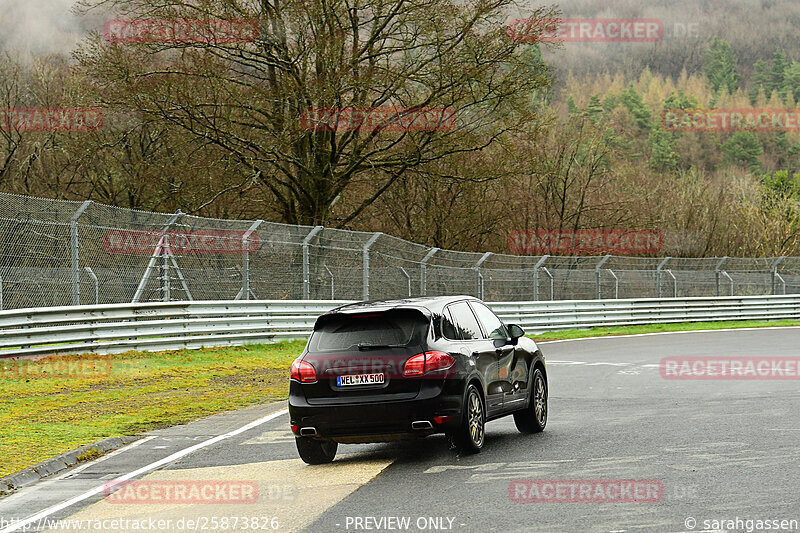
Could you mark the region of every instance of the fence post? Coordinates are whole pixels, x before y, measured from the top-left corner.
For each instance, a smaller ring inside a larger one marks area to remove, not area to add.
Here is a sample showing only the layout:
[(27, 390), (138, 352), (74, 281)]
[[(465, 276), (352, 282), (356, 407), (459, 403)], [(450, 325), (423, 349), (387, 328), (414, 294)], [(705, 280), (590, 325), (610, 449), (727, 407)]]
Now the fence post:
[(540, 258), (538, 262), (534, 265), (534, 301), (538, 301), (539, 297), (539, 270), (550, 256), (548, 253)]
[(670, 269), (665, 269), (664, 271), (666, 272), (672, 277), (673, 281), (673, 298), (677, 298), (677, 279)]
[(323, 264), (323, 266), (327, 272), (330, 278), (330, 298), (332, 301), (335, 300), (334, 296), (335, 292), (334, 281), (334, 276), (332, 272), (329, 267), (325, 264)]
[(486, 252), (478, 261), (473, 268), (477, 273), (477, 295), (479, 299), (483, 300), (484, 296), (484, 289), (483, 276), (481, 270), (481, 265), (494, 253), (490, 252)]
[(251, 290), (250, 289), (249, 247), (251, 236), (264, 221), (260, 219), (255, 221), (245, 233), (242, 238), (242, 247), (243, 251), (242, 266), (242, 286), (240, 294), (245, 300), (249, 300)]
[(614, 278), (615, 282), (615, 294), (614, 298), (617, 299), (619, 298), (619, 279), (612, 269), (606, 269), (613, 278)]
[[(786, 293), (786, 283), (784, 279), (780, 274), (776, 272), (775, 277), (781, 282), (782, 288), (782, 292), (781, 294), (785, 295)], [(2, 302), (0, 302), (1, 306)], [(0, 296), (2, 296), (1, 293)]]
[[(96, 306), (99, 302), (99, 282), (97, 277), (93, 271), (89, 266), (83, 268), (93, 281), (94, 285), (94, 303)], [(0, 308), (1, 310), (1, 303)]]
[(438, 246), (430, 249), (426, 256), (422, 259), (420, 267), (420, 295), (425, 297), (427, 290), (427, 263), (439, 250)]
[(312, 238), (323, 229), (323, 226), (316, 226), (307, 234), (302, 243), (303, 285), (303, 299), (306, 300), (310, 299), (310, 281), (309, 252), (309, 245)]
[(609, 255), (605, 255), (599, 262), (595, 267), (596, 281), (596, 299), (601, 299), (601, 267), (613, 256)]
[(727, 272), (723, 270), (721, 273), (724, 276), (729, 280), (730, 286), (730, 296), (734, 296), (734, 282), (732, 278)]
[(542, 271), (548, 276), (550, 283), (550, 300), (553, 301), (554, 299), (554, 277), (547, 267), (542, 267)]
[(377, 232), (366, 243), (363, 248), (363, 289), (362, 300), (369, 300), (369, 250), (382, 234), (383, 233)]
[(777, 272), (779, 264), (786, 259), (786, 256), (781, 256), (774, 262), (771, 268), (771, 294), (774, 295), (776, 294), (776, 276), (778, 276), (778, 272)]
[(92, 203), (91, 199), (82, 203), (73, 215), (70, 221), (71, 243), (71, 259), (72, 281), (72, 297), (73, 305), (80, 305), (79, 257), (79, 252), (78, 248), (79, 244), (78, 235), (78, 220)]
[(0, 278), (0, 311), (4, 310), (3, 309), (3, 281), (1, 276)]
[(656, 274), (657, 282), (657, 298), (662, 298), (662, 271), (672, 257), (665, 257), (663, 261), (658, 265)]
[(724, 256), (717, 264), (715, 268), (716, 296), (720, 296), (720, 281), (721, 273), (720, 275), (721, 268), (727, 260), (729, 256)]
[(406, 279), (407, 281), (407, 292), (409, 299), (411, 296), (411, 278), (407, 271), (402, 267), (398, 267)]

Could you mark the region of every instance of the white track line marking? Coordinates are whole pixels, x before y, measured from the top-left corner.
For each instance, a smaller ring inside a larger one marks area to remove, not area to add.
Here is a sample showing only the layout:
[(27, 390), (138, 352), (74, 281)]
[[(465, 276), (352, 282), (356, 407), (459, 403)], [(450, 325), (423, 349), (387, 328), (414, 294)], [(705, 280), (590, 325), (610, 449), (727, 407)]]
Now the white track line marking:
[(602, 339), (615, 339), (635, 337), (648, 336), (699, 333), (727, 332), (738, 331), (767, 330), (796, 329), (800, 329), (800, 326), (775, 326), (773, 327), (735, 328), (722, 329), (702, 330), (677, 331), (669, 332), (660, 332), (622, 335), (610, 335), (557, 340), (536, 342), (536, 344), (545, 344)]
[(102, 492), (108, 483), (117, 483), (131, 479), (139, 475), (149, 472), (201, 449), (259, 426), (278, 417), (288, 413), (288, 408), (277, 412), (256, 420), (237, 429), (202, 442), (177, 452), (167, 457), (100, 485), (82, 494), (48, 508), (26, 519), (0, 530), (0, 533), (11, 533), (35, 522), (40, 521), (56, 512), (87, 499)]
[[(630, 366), (635, 363), (619, 362), (594, 362), (578, 361), (556, 360), (548, 360), (546, 365), (575, 365), (598, 366)], [(656, 365), (657, 368), (660, 365)]]

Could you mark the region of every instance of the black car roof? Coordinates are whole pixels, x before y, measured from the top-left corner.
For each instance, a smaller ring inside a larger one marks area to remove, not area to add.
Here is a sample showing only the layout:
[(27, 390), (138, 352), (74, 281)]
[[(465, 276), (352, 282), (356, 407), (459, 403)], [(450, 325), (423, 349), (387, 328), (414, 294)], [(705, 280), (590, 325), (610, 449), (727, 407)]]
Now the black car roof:
[(420, 297), (390, 300), (369, 301), (359, 302), (338, 307), (325, 314), (346, 313), (373, 312), (382, 312), (393, 309), (416, 309), (422, 311), (426, 314), (438, 314), (449, 304), (456, 301), (467, 300), (479, 300), (475, 297), (466, 295), (460, 295), (457, 296)]

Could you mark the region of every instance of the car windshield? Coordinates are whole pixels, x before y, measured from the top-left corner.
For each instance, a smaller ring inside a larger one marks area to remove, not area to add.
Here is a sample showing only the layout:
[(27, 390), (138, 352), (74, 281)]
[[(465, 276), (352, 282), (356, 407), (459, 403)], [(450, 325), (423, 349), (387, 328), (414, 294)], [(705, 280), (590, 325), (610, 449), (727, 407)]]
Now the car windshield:
[(417, 312), (400, 310), (381, 313), (369, 313), (354, 315), (339, 315), (323, 321), (315, 330), (309, 342), (309, 352), (320, 352), (348, 350), (359, 350), (363, 351), (373, 349), (403, 347), (420, 343), (426, 330), (427, 321), (423, 315)]

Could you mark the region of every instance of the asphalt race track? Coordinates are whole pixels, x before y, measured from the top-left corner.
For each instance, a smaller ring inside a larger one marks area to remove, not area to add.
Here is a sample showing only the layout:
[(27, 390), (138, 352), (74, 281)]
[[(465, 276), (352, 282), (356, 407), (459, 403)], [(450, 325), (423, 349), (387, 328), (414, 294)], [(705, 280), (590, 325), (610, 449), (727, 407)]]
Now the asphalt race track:
[[(0, 532), (45, 530), (55, 520), (70, 518), (71, 524), (60, 523), (61, 531), (304, 531), (326, 533), (354, 531), (558, 532), (691, 531), (795, 531), (800, 515), (800, 379), (672, 380), (662, 378), (658, 365), (663, 357), (686, 356), (738, 357), (800, 357), (800, 327), (652, 335), (543, 343), (550, 387), (549, 416), (546, 432), (528, 437), (517, 432), (511, 417), (488, 423), (485, 448), (479, 455), (459, 457), (440, 436), (409, 444), (340, 445), (336, 461), (328, 466), (306, 467), (297, 456), (283, 405), (259, 406), (152, 433), (132, 445), (0, 499)], [(538, 480), (540, 488), (555, 480), (584, 480), (612, 485), (619, 480), (637, 480), (659, 490), (649, 501), (609, 502), (594, 501), (545, 503), (513, 501), (517, 480)], [(104, 484), (121, 477), (149, 482), (226, 486), (237, 483), (258, 493), (256, 499), (219, 490), (201, 503), (104, 499)], [(13, 521), (33, 517), (31, 523)]]

